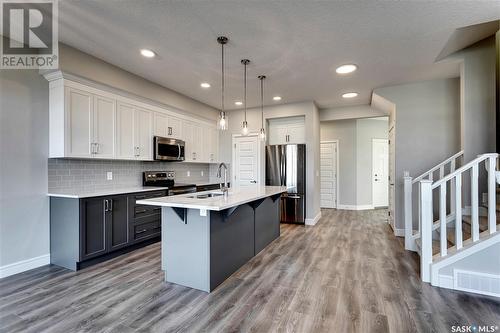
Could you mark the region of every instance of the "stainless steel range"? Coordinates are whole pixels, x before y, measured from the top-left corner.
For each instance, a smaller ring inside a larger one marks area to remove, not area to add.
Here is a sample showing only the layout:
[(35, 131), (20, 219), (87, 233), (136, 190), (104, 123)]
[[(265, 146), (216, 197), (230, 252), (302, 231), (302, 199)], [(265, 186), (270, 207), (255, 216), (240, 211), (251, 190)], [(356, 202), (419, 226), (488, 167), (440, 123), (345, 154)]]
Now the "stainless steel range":
[(144, 171), (143, 174), (143, 186), (162, 187), (168, 187), (167, 195), (175, 195), (188, 193), (192, 193), (196, 192), (196, 185), (194, 184), (176, 183), (174, 179), (175, 177), (175, 171)]

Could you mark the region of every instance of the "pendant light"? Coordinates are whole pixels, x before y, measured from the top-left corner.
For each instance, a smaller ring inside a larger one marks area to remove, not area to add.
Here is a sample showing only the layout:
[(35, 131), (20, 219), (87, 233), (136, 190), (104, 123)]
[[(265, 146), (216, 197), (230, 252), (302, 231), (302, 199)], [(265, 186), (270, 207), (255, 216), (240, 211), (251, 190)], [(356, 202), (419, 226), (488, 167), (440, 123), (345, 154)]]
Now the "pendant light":
[(218, 129), (223, 131), (228, 129), (228, 121), (226, 113), (224, 107), (224, 101), (225, 85), (224, 76), (225, 72), (224, 63), (224, 45), (228, 43), (228, 38), (224, 36), (221, 36), (217, 38), (217, 42), (221, 45), (221, 66), (222, 78), (221, 83), (222, 81), (221, 88), (221, 110), (219, 116), (218, 125)]
[(266, 77), (265, 75), (261, 75), (257, 77), (260, 81), (261, 99), (261, 130), (260, 128), (259, 138), (261, 141), (265, 141), (266, 139), (266, 134), (264, 126), (264, 97), (263, 86), (263, 82)]
[(244, 66), (244, 120), (242, 124), (242, 135), (246, 136), (249, 132), (247, 120), (247, 66), (250, 62), (250, 60), (246, 59), (241, 60), (241, 62)]

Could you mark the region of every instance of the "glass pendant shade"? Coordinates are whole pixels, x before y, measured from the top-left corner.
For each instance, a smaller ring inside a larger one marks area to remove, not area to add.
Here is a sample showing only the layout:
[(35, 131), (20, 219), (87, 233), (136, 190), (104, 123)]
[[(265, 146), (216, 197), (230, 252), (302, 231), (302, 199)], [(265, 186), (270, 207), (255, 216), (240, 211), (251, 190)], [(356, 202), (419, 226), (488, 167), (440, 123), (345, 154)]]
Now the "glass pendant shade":
[(241, 134), (246, 137), (249, 133), (248, 125), (247, 120), (247, 66), (250, 62), (250, 60), (246, 59), (242, 59), (240, 63), (244, 65), (244, 117), (244, 121), (243, 119)]
[(266, 135), (265, 130), (266, 129), (262, 128), (261, 127), (259, 135), (259, 139), (262, 141), (265, 141), (266, 139)]
[(227, 114), (223, 111), (221, 111), (219, 115), (218, 124), (218, 129), (221, 130), (227, 130), (228, 128), (228, 121)]
[(242, 128), (242, 132), (241, 130), (242, 135), (246, 136), (246, 134), (247, 136), (249, 132), (248, 125), (247, 121), (243, 121)]

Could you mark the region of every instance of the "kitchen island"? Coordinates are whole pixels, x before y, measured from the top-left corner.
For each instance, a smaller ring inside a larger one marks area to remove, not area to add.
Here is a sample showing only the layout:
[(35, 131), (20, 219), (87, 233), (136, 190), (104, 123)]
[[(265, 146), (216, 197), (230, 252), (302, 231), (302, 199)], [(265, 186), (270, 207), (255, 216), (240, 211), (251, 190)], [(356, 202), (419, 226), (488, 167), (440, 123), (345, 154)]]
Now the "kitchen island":
[(213, 290), (233, 273), (280, 235), (280, 216), (279, 207), (281, 193), (286, 192), (286, 188), (278, 186), (257, 186), (253, 187), (230, 189), (228, 195), (224, 196), (221, 191), (209, 191), (166, 197), (138, 200), (136, 204), (162, 206), (162, 240), (162, 268), (165, 272), (166, 281), (209, 292)]

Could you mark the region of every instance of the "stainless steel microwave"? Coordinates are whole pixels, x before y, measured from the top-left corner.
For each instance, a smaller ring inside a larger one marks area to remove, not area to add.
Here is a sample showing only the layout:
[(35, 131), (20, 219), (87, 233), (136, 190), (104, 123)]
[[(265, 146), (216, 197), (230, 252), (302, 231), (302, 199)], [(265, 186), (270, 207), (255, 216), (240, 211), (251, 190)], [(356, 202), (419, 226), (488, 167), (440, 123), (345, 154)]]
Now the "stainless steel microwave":
[(175, 161), (185, 161), (185, 143), (183, 140), (154, 136), (154, 140), (153, 144), (154, 150), (154, 160)]

